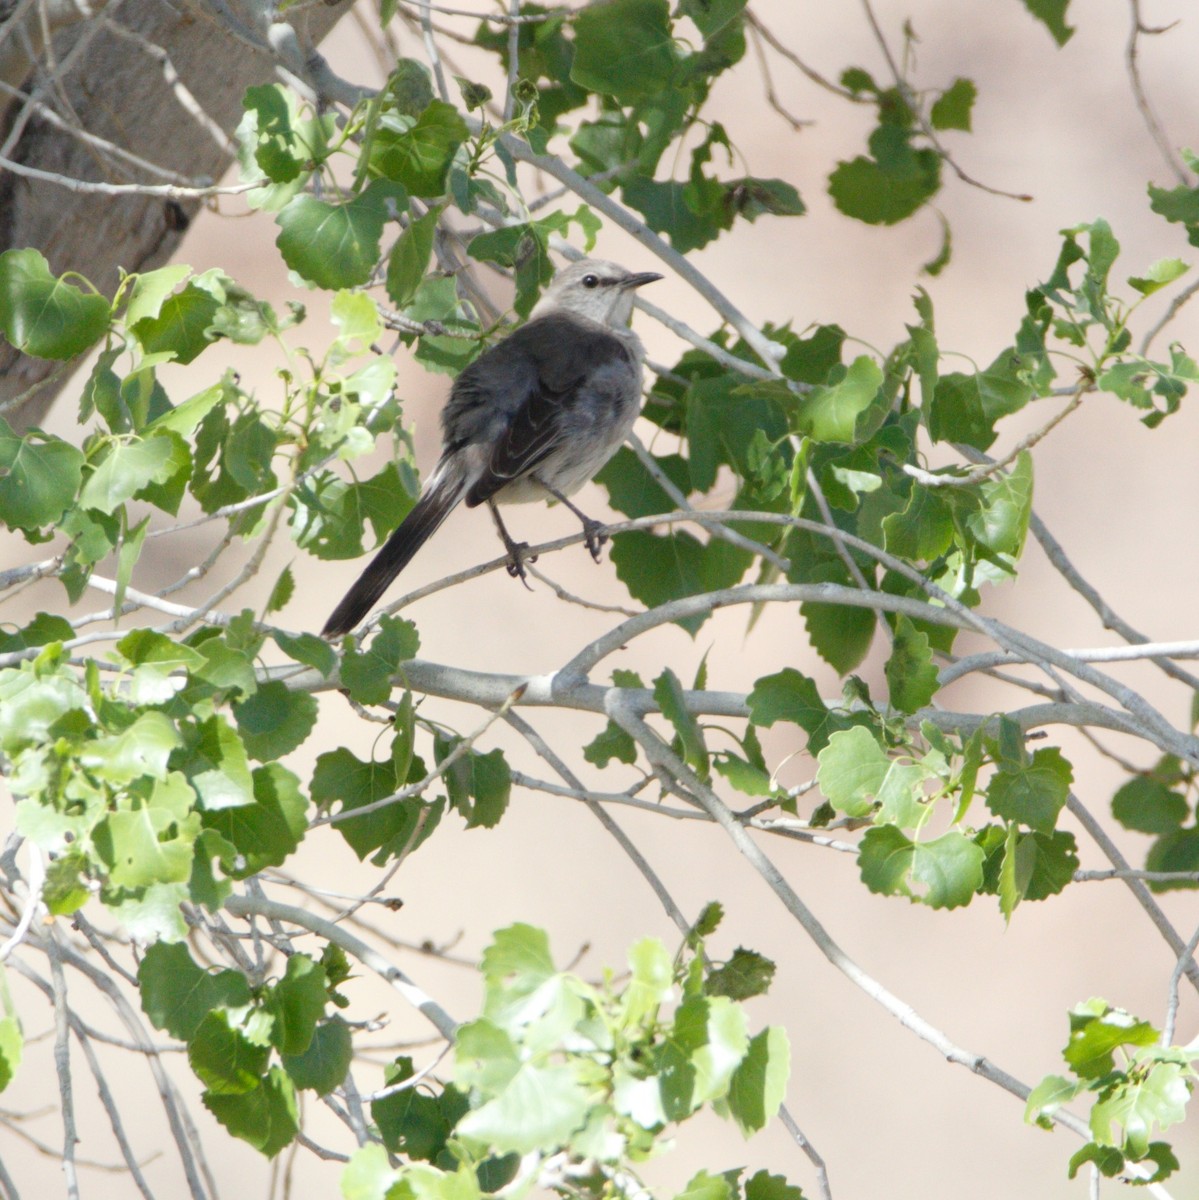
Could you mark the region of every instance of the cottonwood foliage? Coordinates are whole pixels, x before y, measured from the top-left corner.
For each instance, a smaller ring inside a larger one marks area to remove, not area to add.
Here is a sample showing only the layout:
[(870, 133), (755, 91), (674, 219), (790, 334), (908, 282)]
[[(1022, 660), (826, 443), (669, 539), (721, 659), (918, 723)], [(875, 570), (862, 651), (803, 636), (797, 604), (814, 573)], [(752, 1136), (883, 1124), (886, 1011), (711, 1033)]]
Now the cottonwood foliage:
[[(0, 751), (18, 832), (46, 869), (36, 897), (55, 921), (26, 931), (16, 959), (59, 954), (72, 917), (134, 938), (139, 1006), (154, 1028), (184, 1043), (207, 1109), (228, 1132), (273, 1157), (300, 1135), (299, 1093), (339, 1093), (365, 1016), (355, 1011), (353, 948), (324, 936), (295, 948), (277, 925), (257, 924), (276, 956), (258, 973), (234, 956), (216, 968), (195, 947), (233, 895), (261, 895), (261, 873), (286, 866), (302, 838), (340, 839), (380, 868), (416, 851), (451, 819), (482, 832), (504, 819), (514, 784), (505, 755), (421, 715), (418, 624), (392, 615), (335, 647), (278, 619), (312, 561), (359, 558), (401, 521), (419, 488), (387, 338), (433, 372), (454, 375), (536, 303), (562, 238), (587, 252), (602, 226), (624, 213), (683, 255), (752, 222), (801, 218), (805, 204), (787, 179), (744, 174), (727, 131), (704, 115), (711, 85), (727, 71), (750, 70), (746, 0), (606, 0), (572, 10), (523, 4), (520, 27), (482, 23), (474, 39), (495, 61), (488, 78), (438, 88), (429, 63), (401, 58), (384, 88), (352, 107), (316, 107), (279, 83), (249, 89), (236, 137), (249, 204), (274, 216), (278, 252), (299, 281), (332, 294), (332, 335), (296, 302), (279, 312), (225, 272), (174, 265), (125, 277), (113, 296), (51, 266), (34, 246), (0, 255), (0, 331), (23, 352), (65, 362), (92, 351), (73, 438), (0, 426), (0, 519), (32, 552), (2, 583), (54, 576), (60, 602), (0, 633)], [(625, 765), (657, 774), (713, 818), (809, 830), (833, 825), (856, 843), (860, 883), (870, 891), (945, 910), (990, 903), (1009, 921), (1071, 886), (1080, 860), (1075, 833), (1061, 827), (1074, 770), (1052, 737), (1054, 721), (1135, 732), (1159, 757), (1115, 794), (1114, 820), (1143, 834), (1156, 887), (1192, 886), (1199, 859), (1193, 728), (1174, 728), (1104, 674), (980, 615), (989, 587), (1015, 578), (1030, 524), (1035, 469), (1028, 449), (987, 466), (1005, 417), (1104, 390), (1128, 402), (1130, 421), (1165, 422), (1199, 374), (1183, 346), (1148, 355), (1134, 349), (1141, 302), (1185, 274), (1176, 258), (1119, 271), (1117, 234), (1100, 218), (1063, 231), (1056, 261), (1042, 263), (1009, 339), (976, 366), (939, 344), (932, 302), (919, 286), (906, 339), (879, 355), (836, 326), (797, 328), (786, 311), (756, 332), (726, 316), (652, 380), (643, 415), (659, 432), (648, 459), (625, 447), (599, 477), (615, 511), (636, 522), (736, 483), (725, 524), (651, 521), (613, 533), (612, 561), (633, 602), (695, 635), (721, 603), (795, 604), (807, 643), (846, 680), (843, 697), (830, 698), (793, 662), (745, 687), (740, 715), (709, 710), (706, 670), (612, 673), (609, 706), (576, 768), (597, 787)], [(369, 1106), (363, 1149), (347, 1131), (346, 1197), (464, 1198), (540, 1185), (573, 1195), (633, 1195), (639, 1168), (677, 1124), (708, 1106), (751, 1135), (776, 1116), (789, 1075), (786, 1033), (756, 1026), (744, 1003), (768, 987), (774, 966), (748, 949), (721, 963), (704, 949), (721, 916), (716, 905), (695, 918), (676, 952), (648, 937), (597, 984), (555, 966), (544, 932), (523, 924), (496, 932), (482, 960), (483, 1011), (453, 1031), (453, 1055), (430, 1075), (398, 1056)], [(1085, 999), (1067, 1016), (1066, 1076), (1047, 1063), (1028, 1116), (1047, 1125), (1072, 1102), (1088, 1137), (1068, 1166), (1164, 1180), (1176, 1164), (1163, 1132), (1182, 1119), (1194, 1082), (1194, 1049), (1170, 1044), (1116, 1002)], [(918, 88), (849, 65), (835, 87), (877, 115), (866, 144), (829, 169), (828, 189), (840, 212), (870, 224), (893, 225), (932, 203), (946, 182), (944, 137), (969, 133), (976, 86), (965, 77)], [(286, 537), (298, 552), (255, 611), (226, 588), (198, 607), (137, 586), (147, 539), (184, 531), (199, 516), (226, 531), (215, 553)], [(960, 719), (936, 699), (961, 634), (1044, 668), (1054, 712)], [(390, 719), (370, 758), (323, 742), (317, 697), (338, 690)], [(782, 1177), (708, 1165), (681, 1195), (698, 1200), (798, 1200)], [(801, 731), (819, 792), (801, 795), (782, 787), (757, 731), (783, 724)], [(220, 361), (225, 343), (277, 345), (278, 395), (254, 395)], [(447, 267), (502, 267), (516, 283), (512, 312), (498, 322)], [(1199, 245), (1199, 187), (1152, 188), (1150, 207)], [(554, 164), (593, 179), (536, 209), (521, 198), (532, 168)], [(81, 600), (103, 575), (118, 636), (91, 641), (76, 623)], [(20, 1080), (21, 1022), (11, 1007), (0, 1027), (0, 1078)], [(852, 673), (879, 639), (886, 639), (886, 694), (875, 695)], [(211, 383), (193, 395), (172, 394), (170, 365), (211, 362)], [(1064, 1), (1028, 6), (1059, 43), (1069, 38)], [(393, 458), (370, 475), (353, 467), (383, 439)], [(963, 465), (924, 470), (928, 447), (951, 447)], [(304, 743), (320, 750), (309, 778), (287, 764)]]

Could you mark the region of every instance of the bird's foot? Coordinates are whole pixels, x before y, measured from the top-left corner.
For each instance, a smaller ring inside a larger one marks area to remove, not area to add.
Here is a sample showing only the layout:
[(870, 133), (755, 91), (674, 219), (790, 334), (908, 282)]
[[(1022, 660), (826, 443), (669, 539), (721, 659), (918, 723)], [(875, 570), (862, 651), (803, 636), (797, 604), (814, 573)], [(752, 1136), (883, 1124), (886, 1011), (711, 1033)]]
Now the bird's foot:
[(609, 540), (602, 523), (586, 517), (583, 521), (583, 528), (585, 544), (593, 559), (598, 564), (601, 560), (601, 547)]
[(533, 563), (537, 561), (537, 555), (528, 553), (530, 543), (509, 541), (506, 548), (508, 552), (507, 573), (514, 578), (519, 578), (526, 588), (532, 590), (527, 580), (526, 563)]

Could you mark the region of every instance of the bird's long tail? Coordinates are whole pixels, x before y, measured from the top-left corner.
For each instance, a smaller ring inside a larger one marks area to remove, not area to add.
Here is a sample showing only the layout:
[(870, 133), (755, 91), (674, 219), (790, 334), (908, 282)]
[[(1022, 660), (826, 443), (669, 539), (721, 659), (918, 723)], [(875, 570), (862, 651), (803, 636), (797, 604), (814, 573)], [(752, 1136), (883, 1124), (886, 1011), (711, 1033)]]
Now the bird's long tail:
[(359, 624), (397, 575), (404, 569), (424, 543), (437, 529), (462, 498), (465, 488), (461, 472), (444, 462), (439, 465), (414, 506), (335, 609), (322, 630), (322, 637), (331, 638), (343, 635)]

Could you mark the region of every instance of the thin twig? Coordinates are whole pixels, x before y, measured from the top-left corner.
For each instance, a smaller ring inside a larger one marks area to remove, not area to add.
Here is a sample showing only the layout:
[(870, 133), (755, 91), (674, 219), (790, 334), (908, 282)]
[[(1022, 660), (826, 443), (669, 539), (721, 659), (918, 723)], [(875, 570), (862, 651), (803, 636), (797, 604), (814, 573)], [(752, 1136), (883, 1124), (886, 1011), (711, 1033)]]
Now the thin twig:
[(1197, 928), (1179, 957), (1171, 973), (1168, 988), (1167, 1008), (1160, 1041), (1162, 1048), (1173, 1045), (1179, 1004), (1179, 987), (1182, 976), (1189, 964), (1193, 964), (1193, 956), (1199, 944), (1199, 928)]
[(1119, 878), (1123, 880), (1168, 945), (1177, 962), (1185, 963), (1183, 970), (1195, 990), (1199, 993), (1199, 968), (1192, 957), (1185, 953), (1185, 944), (1141, 878), (1137, 877), (1119, 849), (1103, 827), (1074, 793), (1070, 792), (1067, 797), (1066, 807), (1079, 822), (1120, 874)]
[(767, 102), (770, 106), (791, 128), (793, 132), (798, 132), (814, 122), (799, 119), (789, 112), (783, 105), (776, 91), (769, 63), (763, 47), (763, 37), (757, 19), (746, 9), (747, 25), (749, 30), (751, 43), (758, 61)]
[(243, 194), (260, 185), (256, 183), (244, 183), (233, 185), (215, 185), (203, 187), (187, 187), (174, 184), (122, 184), (83, 180), (43, 170), (0, 155), (0, 167), (20, 176), (52, 184), (78, 194), (96, 194), (113, 196), (130, 195), (176, 199), (206, 198), (210, 196)]
[(870, 0), (862, 0), (868, 23), (888, 65), (895, 83), (908, 109), (924, 136), (934, 148), (939, 156), (953, 171), (962, 182), (992, 195), (1024, 202), (1031, 202), (1034, 198), (1028, 194), (1014, 192), (989, 185), (966, 173), (943, 146), (936, 132), (922, 110), (919, 102), (895, 60), (874, 12)]
[(1129, 77), (1137, 108), (1168, 167), (1182, 186), (1189, 186), (1191, 182), (1153, 107), (1143, 83), (1138, 62), (1138, 45), (1141, 34), (1162, 34), (1178, 22), (1164, 27), (1150, 27), (1143, 22), (1140, 9), (1140, 0), (1130, 0), (1131, 21), (1129, 35), (1125, 50), (1125, 58)]
[(337, 813), (314, 818), (310, 823), (310, 829), (325, 824), (335, 824), (356, 819), (420, 795), (430, 786), (445, 775), (459, 760), (472, 751), (475, 742), (481, 737), (498, 721), (504, 718), (511, 706), (519, 701), (524, 689), (522, 685), (518, 685), (478, 728), (457, 743), (440, 763), (420, 780), (389, 795), (356, 808), (344, 808)]
[(0, 947), (0, 965), (4, 962), (21, 943), (25, 937), (32, 923), (34, 917), (42, 906), (43, 892), (46, 877), (44, 860), (40, 848), (30, 840), (25, 843), (28, 851), (28, 866), (25, 880), (27, 893), (20, 917), (12, 933)]
[(516, 713), (508, 712), (506, 721), (527, 740), (537, 754), (545, 760), (571, 788), (578, 792), (588, 808), (609, 834), (614, 838), (649, 884), (668, 915), (682, 934), (687, 934), (691, 925), (663, 882), (635, 844), (602, 806), (588, 797), (580, 781), (531, 725)]
[(1176, 295), (1172, 300), (1164, 315), (1147, 331), (1141, 343), (1139, 354), (1147, 356), (1150, 345), (1168, 324), (1174, 320), (1178, 313), (1194, 296), (1199, 290), (1199, 280), (1196, 280)]
[(75, 1155), (78, 1139), (75, 1118), (69, 1047), (69, 1015), (66, 982), (61, 960), (56, 944), (51, 939), (46, 946), (50, 964), (53, 993), (55, 1037), (54, 1044), (54, 1058), (59, 1087), (60, 1107), (63, 1126), (63, 1140), (62, 1163), (68, 1198), (79, 1200), (79, 1191)]
[(812, 1144), (802, 1132), (786, 1105), (781, 1105), (779, 1111), (780, 1121), (815, 1168), (818, 1186), (822, 1200), (833, 1200), (825, 1161)]
[(1069, 403), (1043, 426), (1023, 437), (1004, 458), (993, 460), (963, 475), (935, 474), (909, 464), (902, 464), (903, 471), (926, 487), (962, 487), (984, 482), (1011, 464), (1024, 452), (1039, 442), (1069, 415), (1079, 407), (1085, 394), (1095, 389), (1091, 381), (1082, 381), (1076, 389)]
[(225, 902), (224, 908), (235, 917), (246, 917), (257, 915), (294, 924), (338, 945), (386, 981), (410, 1004), (425, 1016), (444, 1037), (452, 1040), (458, 1023), (434, 1000), (421, 989), (402, 971), (365, 942), (334, 924), (303, 909), (260, 897), (232, 895)]

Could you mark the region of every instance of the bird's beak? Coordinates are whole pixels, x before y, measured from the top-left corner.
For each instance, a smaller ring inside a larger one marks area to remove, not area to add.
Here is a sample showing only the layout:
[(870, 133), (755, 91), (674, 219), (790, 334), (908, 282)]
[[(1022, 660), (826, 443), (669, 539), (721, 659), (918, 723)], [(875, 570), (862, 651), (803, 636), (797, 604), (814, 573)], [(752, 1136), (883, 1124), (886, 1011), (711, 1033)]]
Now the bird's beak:
[(632, 274), (626, 277), (619, 283), (622, 290), (630, 290), (638, 288), (646, 284), (663, 279), (663, 275), (653, 272), (641, 272), (643, 273)]

